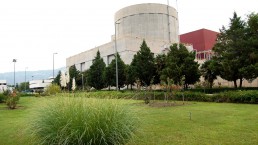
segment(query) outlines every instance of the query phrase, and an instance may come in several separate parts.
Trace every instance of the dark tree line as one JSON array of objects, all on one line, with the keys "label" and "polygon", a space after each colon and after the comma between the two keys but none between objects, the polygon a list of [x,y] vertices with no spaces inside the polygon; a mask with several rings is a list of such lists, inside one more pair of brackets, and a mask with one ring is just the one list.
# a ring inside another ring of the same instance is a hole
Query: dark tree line
[{"label": "dark tree line", "polygon": [[[179,79],[185,77],[184,85],[194,84],[195,82],[199,80],[200,74],[198,70],[198,64],[194,60],[195,53],[188,52],[185,46],[181,44],[179,49],[177,48],[177,44],[172,45],[167,55],[163,54],[160,54],[155,57],[154,56],[144,39],[141,45],[139,51],[135,54],[131,64],[127,65],[124,63],[119,54],[117,54],[118,74],[118,88],[131,85],[131,90],[133,84],[134,86],[137,80],[144,86],[149,86],[152,84],[159,84],[162,80],[166,81],[168,77],[174,80],[175,83],[179,85]],[[92,65],[91,64],[90,69],[84,72],[79,72],[74,65],[69,68],[70,80],[69,90],[71,87],[72,78],[75,78],[77,86],[89,86],[99,90],[107,87],[110,88],[110,86],[116,86],[116,59],[113,59],[110,64],[106,66],[98,51]],[[59,72],[54,82],[59,83],[61,72]],[[83,85],[81,80],[85,80]]]}]

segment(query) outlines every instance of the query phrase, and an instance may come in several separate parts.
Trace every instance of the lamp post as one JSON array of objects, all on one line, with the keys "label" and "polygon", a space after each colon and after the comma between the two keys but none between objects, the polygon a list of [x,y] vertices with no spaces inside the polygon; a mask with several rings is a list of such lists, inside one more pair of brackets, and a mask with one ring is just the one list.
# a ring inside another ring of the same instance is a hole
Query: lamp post
[{"label": "lamp post", "polygon": [[13,59],[14,67],[14,89],[15,87],[15,64],[17,61],[17,59]]},{"label": "lamp post", "polygon": [[53,53],[53,80],[54,78],[54,55],[59,53]]},{"label": "lamp post", "polygon": [[28,67],[25,67],[25,92],[26,90],[26,71]]},{"label": "lamp post", "polygon": [[116,56],[115,54],[116,59],[115,57],[116,61],[116,90],[118,91],[119,90],[118,87],[118,69],[117,56],[117,52],[118,54],[117,49],[117,44],[116,31],[116,25],[119,24],[121,24],[116,22],[115,23],[115,50]]},{"label": "lamp post", "polygon": [[84,84],[83,73],[82,75],[82,88],[84,92]]}]

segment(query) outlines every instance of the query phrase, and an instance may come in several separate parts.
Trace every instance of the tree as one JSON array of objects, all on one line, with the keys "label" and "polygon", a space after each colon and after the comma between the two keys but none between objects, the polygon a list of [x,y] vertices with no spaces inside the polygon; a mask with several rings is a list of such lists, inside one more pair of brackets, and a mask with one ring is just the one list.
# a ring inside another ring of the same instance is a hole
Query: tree
[{"label": "tree", "polygon": [[134,66],[130,65],[126,65],[126,70],[125,68],[126,75],[126,79],[125,83],[127,86],[128,89],[128,85],[131,85],[131,89],[132,91],[132,87],[136,81],[136,72],[135,74]]},{"label": "tree", "polygon": [[74,79],[73,77],[72,82],[72,89],[71,87],[72,91],[75,91],[76,87],[75,77]]},{"label": "tree", "polygon": [[[197,82],[198,81],[200,77],[200,73],[199,68],[198,70],[199,65],[198,63],[194,61],[195,57],[195,53],[193,52],[189,52],[183,44],[180,44],[178,49],[178,44],[172,44],[174,45],[170,46],[170,50],[167,55],[165,65],[165,67],[162,71],[161,80],[167,83],[169,83],[166,81],[172,79],[174,84],[179,85],[184,85],[184,88],[187,88],[189,84],[193,84]],[[184,81],[183,84],[181,84],[181,83],[184,77]]]},{"label": "tree", "polygon": [[239,87],[242,87],[242,83],[243,79],[251,75],[247,74],[247,70],[250,70],[251,58],[253,52],[251,48],[248,44],[248,40],[249,36],[247,30],[247,24],[241,19],[242,18],[237,16],[236,12],[234,12],[233,16],[230,20],[229,26],[227,30],[224,26],[220,30],[220,34],[219,34],[215,45],[213,49],[215,53],[215,57],[214,58],[222,68],[220,74],[220,75],[223,79],[234,82],[234,87],[237,88],[237,81],[239,78],[240,82]]},{"label": "tree", "polygon": [[104,77],[104,73],[106,65],[105,64],[103,60],[100,56],[100,52],[98,50],[95,58],[93,61],[93,63],[90,67],[88,77],[89,85],[93,87],[98,90],[99,90],[105,87]]},{"label": "tree", "polygon": [[245,63],[249,64],[240,69],[241,74],[242,72],[243,77],[249,81],[253,81],[258,76],[257,69],[258,71],[257,65],[258,67],[258,13],[250,13],[252,14],[248,15],[247,25],[246,32],[248,37],[247,38],[246,37],[247,41],[245,44],[248,48],[245,55],[247,56]]},{"label": "tree", "polygon": [[[20,84],[18,88],[17,86],[18,90],[19,91],[23,91],[29,90],[29,82],[23,82],[21,83]],[[27,90],[25,90],[25,89],[26,89]]]},{"label": "tree", "polygon": [[60,84],[62,88],[66,88],[67,84],[66,81],[67,83],[66,78],[65,72],[61,72],[60,80]]},{"label": "tree", "polygon": [[72,81],[73,77],[76,81],[76,85],[78,81],[79,83],[81,80],[80,76],[80,72],[77,70],[75,65],[71,65],[73,66],[69,67],[69,74],[68,72],[69,76],[69,79],[68,77],[69,81],[68,83],[69,83],[68,87],[69,85],[69,91],[71,89],[73,81],[72,83]]},{"label": "tree", "polygon": [[149,86],[153,77],[155,73],[154,59],[154,55],[151,51],[149,47],[147,45],[144,39],[140,47],[140,50],[136,53],[138,54],[135,54],[131,64],[133,67],[136,73],[136,77],[140,80],[141,83],[146,85]]},{"label": "tree", "polygon": [[[121,59],[119,54],[117,54],[117,58],[118,72],[118,87],[120,91],[120,88],[124,86],[126,79],[125,64],[122,59]],[[113,59],[110,64],[107,68],[106,73],[106,80],[110,81],[108,83],[108,84],[114,86],[116,86],[116,59]]]},{"label": "tree", "polygon": [[115,69],[110,66],[110,65],[106,67],[104,75],[105,82],[109,89],[110,91],[110,86],[115,83],[116,83],[116,81],[114,77],[115,77],[113,73],[112,72],[116,71],[111,69]]},{"label": "tree", "polygon": [[209,60],[203,63],[200,69],[202,75],[206,81],[208,81],[210,89],[211,88],[212,88],[214,80],[218,78],[217,77],[219,74],[219,68],[220,68],[215,60],[211,59],[212,60]]},{"label": "tree", "polygon": [[61,86],[60,83],[61,72],[60,70],[55,78],[54,77],[53,83],[58,85]]},{"label": "tree", "polygon": [[155,61],[155,68],[156,72],[154,78],[154,84],[157,84],[161,82],[160,77],[161,79],[162,71],[165,67],[166,55],[164,54],[158,54],[155,58],[154,63]]}]

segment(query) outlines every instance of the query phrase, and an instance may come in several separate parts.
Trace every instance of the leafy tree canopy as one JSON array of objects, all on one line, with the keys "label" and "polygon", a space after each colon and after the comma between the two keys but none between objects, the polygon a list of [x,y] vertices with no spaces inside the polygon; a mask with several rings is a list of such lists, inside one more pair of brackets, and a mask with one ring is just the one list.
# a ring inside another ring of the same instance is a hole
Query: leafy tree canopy
[{"label": "leafy tree canopy", "polygon": [[[198,63],[194,61],[195,57],[195,53],[193,52],[189,52],[183,44],[180,44],[178,47],[178,44],[172,44],[174,45],[170,46],[170,50],[167,55],[165,64],[165,68],[162,71],[161,80],[166,82],[168,79],[168,78],[173,80],[174,83],[180,85],[184,85],[185,88],[187,88],[189,84],[193,84],[198,81],[200,77],[200,73],[198,68],[199,66],[199,64]],[[182,79],[184,84],[180,84],[182,81]]]}]

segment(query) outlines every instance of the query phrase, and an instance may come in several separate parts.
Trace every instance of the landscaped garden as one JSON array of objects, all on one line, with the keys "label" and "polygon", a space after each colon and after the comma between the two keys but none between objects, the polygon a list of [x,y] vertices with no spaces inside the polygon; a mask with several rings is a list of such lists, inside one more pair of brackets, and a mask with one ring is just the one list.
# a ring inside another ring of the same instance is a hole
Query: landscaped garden
[{"label": "landscaped garden", "polygon": [[[145,104],[142,98],[136,98],[140,96],[125,97],[133,94],[125,92],[124,93],[108,92],[110,98],[114,95],[118,98],[128,98],[126,99],[108,99],[114,101],[118,104],[128,107],[134,114],[137,120],[132,136],[126,144],[137,144],[141,145],[146,144],[182,144],[184,145],[189,144],[193,145],[208,144],[235,144],[252,145],[258,143],[258,106],[255,104],[241,104],[225,103],[203,102],[188,101],[162,100],[150,100],[150,104]],[[66,100],[68,98],[75,98],[83,100],[91,100],[93,95],[96,100],[103,100],[106,92],[92,93],[85,92],[83,93],[57,94],[56,96],[34,97],[20,97],[19,103],[17,105],[16,109],[11,110],[3,103],[0,104],[0,144],[7,145],[38,144],[39,139],[35,130],[39,129],[35,124],[36,119],[41,114],[47,115],[44,104],[52,102],[59,99]],[[57,120],[61,122],[66,120],[54,112],[54,113],[48,112],[51,117],[50,124]],[[73,104],[63,104],[67,106],[59,106],[56,110],[67,108],[73,108]],[[77,108],[70,115],[83,111]],[[125,118],[124,123],[131,119]]]}]

